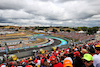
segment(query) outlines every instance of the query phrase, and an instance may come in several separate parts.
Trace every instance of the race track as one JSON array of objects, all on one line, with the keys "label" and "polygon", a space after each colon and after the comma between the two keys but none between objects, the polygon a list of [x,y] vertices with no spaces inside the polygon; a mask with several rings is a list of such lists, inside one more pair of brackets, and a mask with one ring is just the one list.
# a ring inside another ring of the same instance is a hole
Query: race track
[{"label": "race track", "polygon": [[[10,51],[9,54],[13,54],[18,53],[30,51],[31,53],[33,49],[34,49],[38,50],[42,48],[42,49],[47,50],[51,50],[51,47],[55,46],[59,47],[63,45],[67,45],[67,41],[61,38],[55,37],[47,36],[45,37],[52,38],[54,41],[55,42],[50,45],[41,47],[30,48],[17,50]],[[1,56],[6,52],[1,52],[0,55]],[[49,42],[49,41],[48,40],[48,42]]]}]

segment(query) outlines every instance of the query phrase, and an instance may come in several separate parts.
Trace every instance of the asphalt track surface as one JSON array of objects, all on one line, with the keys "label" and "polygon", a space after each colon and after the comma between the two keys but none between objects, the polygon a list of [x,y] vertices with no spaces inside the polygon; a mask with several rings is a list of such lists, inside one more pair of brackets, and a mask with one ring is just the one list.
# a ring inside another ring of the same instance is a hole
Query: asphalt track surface
[{"label": "asphalt track surface", "polygon": [[59,47],[63,45],[66,45],[67,43],[67,41],[63,39],[56,37],[51,37],[47,36],[50,38],[56,39],[61,41],[62,42],[58,45],[56,46]]},{"label": "asphalt track surface", "polygon": [[[9,52],[9,54],[14,54],[20,52],[31,51],[35,49],[36,50],[42,49],[47,50],[52,50],[50,49],[54,46],[56,46],[61,43],[61,41],[56,39],[54,39],[54,43],[50,45],[43,47],[41,47],[37,48],[39,47],[26,49],[17,50]],[[2,52],[1,54],[0,52],[0,56],[1,56],[6,52]],[[49,42],[49,41],[48,40],[48,42]]]}]

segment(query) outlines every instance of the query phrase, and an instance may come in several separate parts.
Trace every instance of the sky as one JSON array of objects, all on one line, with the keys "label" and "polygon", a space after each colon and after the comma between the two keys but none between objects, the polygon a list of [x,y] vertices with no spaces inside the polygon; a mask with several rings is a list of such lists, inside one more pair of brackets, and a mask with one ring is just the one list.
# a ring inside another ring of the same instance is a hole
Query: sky
[{"label": "sky", "polygon": [[85,26],[90,27],[99,26],[100,28],[100,0],[0,0],[0,25],[7,25],[24,26],[59,26],[76,27],[80,27]]}]

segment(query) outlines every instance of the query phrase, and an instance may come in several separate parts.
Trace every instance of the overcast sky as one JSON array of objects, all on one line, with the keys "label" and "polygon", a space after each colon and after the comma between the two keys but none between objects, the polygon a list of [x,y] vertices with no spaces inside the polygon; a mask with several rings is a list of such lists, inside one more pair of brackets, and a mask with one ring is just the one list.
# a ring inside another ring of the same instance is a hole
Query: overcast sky
[{"label": "overcast sky", "polygon": [[51,26],[49,25],[56,26],[68,26],[72,27],[83,26],[93,27],[94,26],[100,26],[100,0],[0,0],[0,25],[12,25],[29,26]]}]

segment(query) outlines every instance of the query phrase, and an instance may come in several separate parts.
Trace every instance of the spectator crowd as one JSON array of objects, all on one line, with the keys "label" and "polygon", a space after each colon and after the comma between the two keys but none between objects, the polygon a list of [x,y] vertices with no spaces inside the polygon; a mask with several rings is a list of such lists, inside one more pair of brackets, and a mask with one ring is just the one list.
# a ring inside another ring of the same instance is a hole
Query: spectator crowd
[{"label": "spectator crowd", "polygon": [[46,49],[44,53],[37,51],[32,53],[34,54],[30,57],[25,58],[21,59],[19,59],[12,61],[9,57],[9,56],[4,57],[3,60],[0,60],[0,67],[100,67],[100,41],[96,41],[96,42],[86,44],[74,46],[70,48],[68,47],[69,48],[64,48],[60,49],[58,46],[56,49],[52,49],[52,51],[47,51]]},{"label": "spectator crowd", "polygon": [[80,41],[85,40],[89,40],[93,38],[93,35],[88,35],[84,33],[71,32],[61,32],[57,33],[54,34],[58,35],[63,35],[67,38],[78,39]]}]

